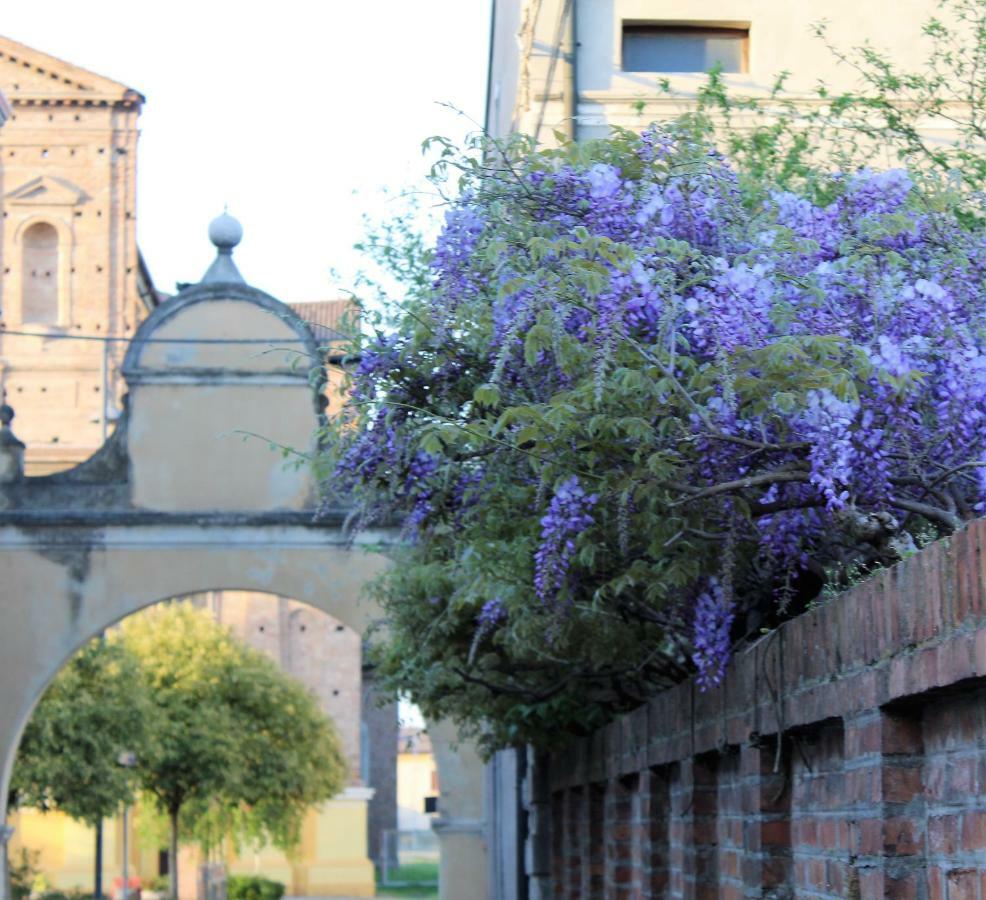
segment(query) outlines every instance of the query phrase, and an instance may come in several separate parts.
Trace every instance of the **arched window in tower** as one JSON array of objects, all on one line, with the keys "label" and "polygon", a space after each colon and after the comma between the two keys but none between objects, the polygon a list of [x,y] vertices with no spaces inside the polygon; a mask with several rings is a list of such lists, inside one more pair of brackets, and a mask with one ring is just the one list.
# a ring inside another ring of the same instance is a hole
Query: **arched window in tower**
[{"label": "arched window in tower", "polygon": [[59,318],[59,248],[58,233],[50,223],[38,222],[27,228],[23,235],[22,302],[22,322],[56,324]]}]

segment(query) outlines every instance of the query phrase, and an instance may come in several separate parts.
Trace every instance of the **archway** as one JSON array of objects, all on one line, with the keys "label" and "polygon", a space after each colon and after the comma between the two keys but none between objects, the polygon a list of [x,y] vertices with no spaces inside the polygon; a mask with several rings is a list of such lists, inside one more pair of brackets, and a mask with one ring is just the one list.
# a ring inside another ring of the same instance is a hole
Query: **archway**
[{"label": "archway", "polygon": [[[213,850],[212,860],[225,864],[231,874],[257,874],[280,881],[294,896],[373,896],[374,868],[367,853],[368,813],[376,799],[376,785],[366,781],[360,724],[364,713],[361,687],[362,637],[330,615],[310,605],[274,594],[223,588],[174,599],[199,608],[201,614],[230,632],[238,641],[263,653],[314,697],[320,709],[332,720],[347,765],[343,791],[306,814],[297,848],[290,855],[272,846],[253,844],[238,851],[232,844]],[[27,807],[10,814],[17,827],[13,838],[14,860],[21,848],[41,853],[39,869],[54,890],[91,890],[96,866],[96,831],[59,813],[42,813]],[[129,873],[144,880],[167,874],[167,854],[160,860],[158,852],[167,850],[167,835],[160,835],[157,847],[146,829],[135,829],[132,815],[129,829]],[[121,872],[124,824],[118,818],[106,821],[101,868],[107,885]],[[187,846],[180,869],[182,896],[193,895],[199,866],[204,860],[194,846]],[[145,805],[140,817],[155,820]],[[393,728],[387,736],[394,742]]]},{"label": "archway", "polygon": [[[116,621],[158,600],[221,587],[274,593],[312,604],[362,634],[375,613],[360,597],[363,584],[386,564],[385,548],[398,537],[392,530],[363,535],[354,547],[343,532],[347,509],[344,496],[316,516],[316,493],[307,467],[289,467],[270,447],[311,448],[321,408],[320,379],[309,376],[313,365],[320,368],[320,350],[310,331],[286,305],[243,283],[230,257],[238,231],[224,224],[210,231],[219,254],[203,281],[161,304],[141,326],[128,349],[123,372],[130,396],[114,434],[94,456],[73,470],[27,479],[18,466],[21,451],[10,427],[11,412],[6,409],[0,439],[0,602],[7,618],[0,632],[0,809],[5,809],[13,755],[28,714],[55,673],[81,645]],[[438,752],[443,798],[441,834],[455,835],[458,885],[445,879],[441,894],[450,897],[475,896],[475,885],[484,883],[485,854],[482,819],[483,773],[475,755]]]}]

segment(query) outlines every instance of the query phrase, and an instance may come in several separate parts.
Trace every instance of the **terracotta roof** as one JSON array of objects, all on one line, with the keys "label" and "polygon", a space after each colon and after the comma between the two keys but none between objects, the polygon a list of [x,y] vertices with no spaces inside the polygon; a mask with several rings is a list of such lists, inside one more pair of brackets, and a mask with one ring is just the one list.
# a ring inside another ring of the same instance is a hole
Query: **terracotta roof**
[{"label": "terracotta roof", "polygon": [[304,321],[310,326],[317,340],[345,340],[358,322],[358,309],[350,298],[341,298],[332,300],[289,304],[290,308]]}]

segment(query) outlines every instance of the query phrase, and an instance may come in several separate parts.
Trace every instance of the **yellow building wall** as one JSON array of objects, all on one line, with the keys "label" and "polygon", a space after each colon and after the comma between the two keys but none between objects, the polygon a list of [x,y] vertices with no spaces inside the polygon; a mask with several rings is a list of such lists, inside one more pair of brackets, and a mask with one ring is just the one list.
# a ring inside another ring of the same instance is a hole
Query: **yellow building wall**
[{"label": "yellow building wall", "polygon": [[[45,813],[34,809],[22,809],[13,813],[9,820],[15,829],[10,848],[10,860],[18,860],[23,849],[37,855],[36,866],[45,884],[51,889],[92,891],[94,881],[95,853],[95,830],[58,812]],[[115,878],[122,877],[123,843],[122,817],[104,821],[103,844],[103,889],[108,894]],[[136,826],[131,822],[129,876],[136,876],[146,883],[157,875],[158,855],[156,847],[141,847]]]},{"label": "yellow building wall", "polygon": [[287,884],[289,894],[303,896],[332,896],[373,897],[375,893],[375,872],[367,854],[367,805],[373,792],[363,788],[349,788],[338,797],[310,813],[303,828],[300,847],[291,855],[272,847],[243,852],[238,856],[231,852],[226,856],[229,874],[260,875]]},{"label": "yellow building wall", "polygon": [[434,756],[430,753],[419,753],[399,753],[397,759],[397,792],[398,814],[401,828],[422,829],[430,827],[431,818],[424,813],[424,802],[426,797],[437,795],[437,768]]},{"label": "yellow building wall", "polygon": [[[363,788],[351,788],[317,810],[311,810],[304,824],[300,846],[291,855],[272,847],[242,850],[238,855],[230,849],[225,859],[230,874],[257,875],[282,882],[289,895],[371,897],[375,894],[375,873],[367,854],[367,804],[373,792]],[[27,809],[18,811],[10,818],[15,831],[10,847],[12,861],[19,858],[22,847],[38,854],[37,867],[51,889],[91,891],[94,877],[95,830],[60,814]],[[122,820],[114,819],[104,823],[103,876],[104,891],[108,892],[114,880],[122,874]],[[137,827],[131,824],[129,873],[146,884],[158,875],[158,847],[142,845]],[[194,848],[184,848],[180,858],[182,898],[193,900],[200,855]]]}]

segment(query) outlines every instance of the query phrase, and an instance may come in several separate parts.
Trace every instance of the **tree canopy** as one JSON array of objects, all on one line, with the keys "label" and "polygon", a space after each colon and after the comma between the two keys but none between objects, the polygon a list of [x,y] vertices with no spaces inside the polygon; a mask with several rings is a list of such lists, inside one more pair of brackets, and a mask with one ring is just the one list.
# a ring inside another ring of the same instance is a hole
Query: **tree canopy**
[{"label": "tree canopy", "polygon": [[216,846],[225,837],[248,842],[270,842],[288,849],[297,843],[304,815],[313,806],[329,799],[345,786],[348,768],[334,727],[313,696],[260,652],[240,642],[206,613],[187,603],[174,602],[151,609],[124,622],[114,639],[140,662],[140,675],[152,708],[153,734],[138,762],[137,773],[142,788],[171,823],[172,895],[175,896],[178,833],[208,848]]},{"label": "tree canopy", "polygon": [[[335,728],[311,694],[264,655],[241,642],[204,611],[184,602],[171,602],[134,615],[105,638],[88,643],[62,670],[42,697],[25,731],[13,773],[11,805],[56,809],[91,824],[114,815],[140,791],[142,800],[154,806],[170,830],[172,895],[176,889],[178,840],[197,843],[207,850],[230,838],[238,843],[272,843],[288,850],[297,844],[306,811],[336,795],[347,783],[348,767]],[[118,763],[122,752],[134,752],[137,764],[131,769]]]},{"label": "tree canopy", "polygon": [[142,749],[147,742],[150,706],[139,679],[137,661],[121,647],[96,640],[76,654],[50,685],[29,720],[21,740],[11,781],[10,806],[31,806],[45,811],[57,809],[92,826],[117,813],[123,804],[133,800],[134,774],[117,763],[121,753]]},{"label": "tree canopy", "polygon": [[[526,741],[543,743],[589,729],[693,671],[703,687],[720,681],[731,647],[816,597],[986,512],[986,246],[973,191],[955,189],[949,172],[827,168],[789,155],[799,123],[789,120],[781,132],[755,128],[734,142],[738,165],[715,149],[715,123],[701,111],[680,122],[542,150],[522,136],[499,142],[479,136],[464,152],[441,140],[435,178],[441,191],[457,176],[444,227],[432,251],[424,253],[390,322],[356,346],[347,412],[337,424],[332,485],[352,491],[363,523],[401,520],[406,540],[398,561],[372,588],[385,611],[387,633],[378,650],[381,674],[394,688],[411,694],[429,717],[452,716],[491,748]],[[713,74],[708,102],[725,104]]]}]

